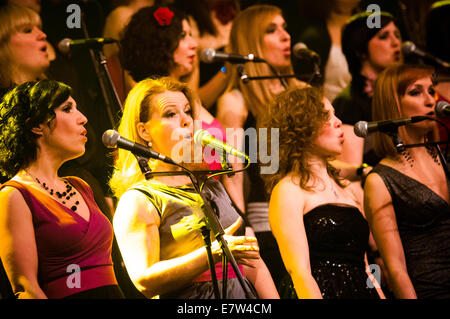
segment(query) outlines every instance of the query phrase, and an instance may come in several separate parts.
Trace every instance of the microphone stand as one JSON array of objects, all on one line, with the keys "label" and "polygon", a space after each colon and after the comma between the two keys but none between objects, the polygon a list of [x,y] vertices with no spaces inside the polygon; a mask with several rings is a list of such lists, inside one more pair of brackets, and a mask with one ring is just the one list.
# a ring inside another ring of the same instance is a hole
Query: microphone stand
[{"label": "microphone stand", "polygon": [[[152,172],[148,165],[149,158],[139,156],[134,154],[141,170],[147,181],[156,175],[163,176],[188,175],[195,190],[202,200],[203,204],[202,208],[206,218],[206,225],[201,228],[202,235],[206,246],[208,261],[216,299],[220,299],[217,276],[216,278],[215,266],[212,253],[210,236],[211,232],[219,243],[223,253],[223,261],[229,260],[244,292],[247,297],[251,296],[248,288],[238,267],[234,257],[229,249],[226,241],[223,237],[225,233],[221,224],[217,216],[205,197],[193,172],[179,164],[176,165],[184,171]],[[224,170],[196,171],[196,173],[213,172],[217,173],[222,171],[225,173],[229,173],[230,169]],[[223,278],[223,284],[226,287],[227,274],[225,270]],[[224,299],[226,296],[226,292],[224,287]],[[227,266],[223,265],[224,269]]]},{"label": "microphone stand", "polygon": [[[252,80],[259,80],[276,79],[280,79],[297,78],[297,79],[308,83],[312,85],[319,83],[322,77],[319,69],[318,74],[316,70],[315,73],[311,74],[292,74],[286,75],[264,76],[256,76],[252,77],[248,76],[248,74],[244,72],[243,68],[239,68],[239,65],[238,68],[238,73],[240,77],[240,78],[245,84]],[[285,84],[284,87],[286,88]]]},{"label": "microphone stand", "polygon": [[429,142],[413,144],[409,144],[405,145],[402,141],[398,134],[398,128],[393,132],[389,132],[385,133],[388,134],[392,139],[394,145],[398,153],[400,153],[406,150],[406,148],[422,147],[431,146],[435,147],[438,153],[440,160],[441,164],[448,179],[450,179],[450,172],[448,164],[439,146],[439,144],[448,144],[449,141]]},{"label": "microphone stand", "polygon": [[[99,82],[100,88],[106,104],[106,110],[112,127],[115,127],[116,125],[115,112],[111,108],[112,105],[115,105],[115,109],[119,114],[116,114],[120,119],[120,113],[123,111],[122,104],[119,97],[114,85],[112,81],[110,73],[107,67],[107,62],[106,58],[103,53],[100,46],[94,50],[95,49],[89,49],[90,56],[94,66],[95,72],[97,75]],[[83,32],[86,38],[89,38],[87,27],[84,18],[84,14],[82,11],[81,20]],[[112,93],[113,97],[108,92],[107,86]],[[101,67],[103,70],[103,74],[102,76]]]},{"label": "microphone stand", "polygon": [[278,74],[274,68],[271,64],[265,61],[264,61],[270,68],[275,75],[271,76],[251,77],[250,78],[246,72],[245,74],[244,65],[239,63],[236,67],[240,78],[245,84],[249,82],[251,80],[255,80],[274,79],[278,79],[284,88],[287,89],[288,85],[288,84],[285,80],[287,77]]}]

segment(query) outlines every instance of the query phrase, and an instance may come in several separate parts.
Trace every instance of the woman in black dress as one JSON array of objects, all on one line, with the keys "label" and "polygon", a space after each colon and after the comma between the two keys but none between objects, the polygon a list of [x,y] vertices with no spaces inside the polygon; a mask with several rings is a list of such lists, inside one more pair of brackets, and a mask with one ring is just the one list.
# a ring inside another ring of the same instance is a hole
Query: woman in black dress
[{"label": "woman in black dress", "polygon": [[348,182],[338,177],[338,171],[328,162],[341,152],[344,139],[341,121],[335,116],[333,107],[318,88],[289,89],[277,97],[271,105],[261,126],[269,128],[279,128],[279,169],[277,174],[264,176],[271,195],[269,207],[269,219],[271,228],[279,246],[283,261],[289,274],[285,276],[280,296],[284,298],[380,298],[369,279],[374,279],[366,273],[365,254],[369,244],[370,232],[361,207],[361,202],[356,196]]},{"label": "woman in black dress", "polygon": [[[396,298],[450,298],[450,232],[449,179],[439,158],[438,151],[435,146],[407,148],[403,152],[398,151],[392,142],[391,137],[383,133],[375,133],[375,150],[383,158],[368,177],[365,186],[365,205],[368,219],[378,247],[387,269],[390,285]],[[400,65],[386,69],[377,79],[373,101],[373,120],[381,120],[415,116],[434,116],[435,94],[432,78],[433,69],[427,66],[409,65]],[[428,120],[398,128],[398,135],[404,144],[418,144],[432,140],[438,136],[437,129],[434,121]]]}]

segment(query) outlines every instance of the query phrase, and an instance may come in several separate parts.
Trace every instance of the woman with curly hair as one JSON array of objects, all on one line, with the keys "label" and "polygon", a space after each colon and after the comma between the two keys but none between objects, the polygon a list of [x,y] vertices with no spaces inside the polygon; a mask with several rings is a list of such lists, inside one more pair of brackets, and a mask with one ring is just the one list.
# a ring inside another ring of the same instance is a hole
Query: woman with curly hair
[{"label": "woman with curly hair", "polygon": [[260,126],[270,128],[279,128],[279,172],[273,175],[265,175],[267,187],[271,194],[269,208],[269,219],[272,231],[278,243],[283,260],[288,272],[282,282],[281,298],[379,298],[377,291],[368,287],[368,275],[365,271],[365,253],[369,242],[370,232],[362,210],[362,205],[346,181],[340,178],[336,169],[330,164],[330,160],[341,152],[344,139],[342,123],[334,114],[334,109],[328,100],[324,99],[322,91],[316,88],[290,89],[276,97],[266,113]]},{"label": "woman with curly hair", "polygon": [[85,126],[87,119],[77,108],[77,104],[71,96],[71,88],[62,83],[49,80],[44,80],[37,82],[27,82],[18,86],[6,94],[0,105],[0,172],[11,179],[0,187],[0,256],[3,261],[7,275],[18,298],[123,298],[115,277],[111,256],[113,233],[110,223],[100,210],[95,202],[92,190],[83,180],[75,177],[58,177],[58,170],[64,162],[80,156],[85,152],[86,134]]},{"label": "woman with curly hair", "polygon": [[[237,67],[230,67],[230,80],[227,90],[219,99],[217,105],[217,118],[226,129],[228,138],[227,142],[239,149],[250,150],[252,143],[244,133],[254,130],[257,126],[257,122],[274,96],[289,88],[306,85],[293,78],[280,80],[273,74],[274,69],[280,75],[293,75],[293,71],[291,63],[291,40],[280,8],[270,5],[252,5],[239,13],[233,22],[230,37],[228,52],[243,55],[252,54],[266,60],[273,68],[272,70],[266,63],[246,63],[244,71],[248,76],[255,77],[274,76],[272,79],[254,80],[247,83],[242,81]],[[264,183],[260,174],[260,169],[256,161],[252,161],[248,169],[243,173],[239,173],[234,177],[235,189],[239,192],[235,197],[241,197],[241,201],[245,202],[245,212],[258,240],[260,246],[262,258],[266,263],[277,285],[280,277],[285,271],[276,242],[271,232],[268,217],[268,203],[269,197],[264,188]],[[255,158],[258,154],[249,154],[251,158]]]}]

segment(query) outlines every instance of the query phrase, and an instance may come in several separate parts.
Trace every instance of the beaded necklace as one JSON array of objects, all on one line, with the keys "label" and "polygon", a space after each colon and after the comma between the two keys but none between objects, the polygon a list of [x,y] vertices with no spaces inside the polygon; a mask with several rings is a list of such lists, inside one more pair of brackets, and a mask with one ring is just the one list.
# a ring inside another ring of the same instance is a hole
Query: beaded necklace
[{"label": "beaded necklace", "polygon": [[[68,201],[77,194],[77,193],[74,187],[66,180],[64,180],[65,187],[66,187],[65,191],[60,192],[49,187],[45,182],[41,183],[41,181],[36,177],[35,177],[28,172],[27,172],[31,177],[35,179],[37,183],[53,197],[56,197],[61,200],[63,205],[66,205],[66,201]],[[75,212],[76,211],[79,204],[79,200],[76,200],[72,206],[71,205],[70,209]]]}]

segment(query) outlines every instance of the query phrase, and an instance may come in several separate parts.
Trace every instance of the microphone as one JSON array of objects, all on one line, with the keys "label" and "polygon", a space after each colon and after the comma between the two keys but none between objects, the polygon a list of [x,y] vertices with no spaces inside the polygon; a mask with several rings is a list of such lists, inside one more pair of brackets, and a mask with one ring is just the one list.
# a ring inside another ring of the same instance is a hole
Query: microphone
[{"label": "microphone", "polygon": [[370,133],[377,132],[382,132],[387,133],[392,132],[395,128],[409,124],[419,122],[430,118],[423,116],[414,116],[409,118],[404,118],[392,120],[388,120],[373,122],[361,121],[357,122],[354,126],[354,133],[359,137],[366,138]]},{"label": "microphone", "polygon": [[200,57],[201,61],[205,63],[222,62],[227,62],[241,64],[239,63],[254,62],[265,62],[265,60],[257,57],[252,54],[245,55],[231,54],[217,51],[211,48],[206,48],[201,51]]},{"label": "microphone", "polygon": [[98,48],[106,44],[117,42],[117,40],[110,38],[94,38],[80,39],[74,40],[67,38],[65,38],[58,43],[58,47],[59,51],[65,54],[69,53],[71,49],[77,47],[84,48]]},{"label": "microphone", "polygon": [[234,156],[243,158],[248,161],[249,160],[248,156],[244,153],[229,145],[219,140],[212,136],[209,132],[205,130],[199,129],[194,134],[194,142],[203,146],[208,146],[218,151],[224,151]]},{"label": "microphone", "polygon": [[113,130],[108,130],[104,132],[102,137],[102,141],[106,147],[111,148],[121,148],[130,151],[134,154],[140,156],[144,156],[142,157],[157,159],[170,164],[179,165],[168,157],[156,152],[149,148],[141,144],[133,142],[122,137],[120,135],[117,131]]},{"label": "microphone", "polygon": [[304,43],[300,42],[298,42],[293,46],[292,51],[294,56],[299,59],[305,59],[312,60],[314,64],[315,63],[320,65],[321,62],[320,55],[314,51],[310,50]]},{"label": "microphone", "polygon": [[450,116],[450,105],[448,102],[444,101],[438,101],[435,107],[435,113],[439,116],[441,117]]},{"label": "microphone", "polygon": [[446,68],[450,68],[450,63],[449,63],[438,58],[429,53],[422,50],[418,48],[417,47],[413,42],[409,41],[405,41],[402,45],[402,52],[405,56],[410,55],[415,55],[419,57],[423,58],[438,65],[439,66]]}]

